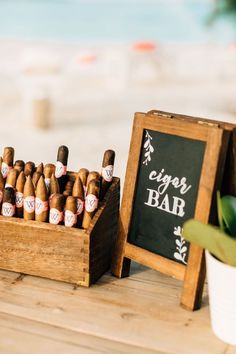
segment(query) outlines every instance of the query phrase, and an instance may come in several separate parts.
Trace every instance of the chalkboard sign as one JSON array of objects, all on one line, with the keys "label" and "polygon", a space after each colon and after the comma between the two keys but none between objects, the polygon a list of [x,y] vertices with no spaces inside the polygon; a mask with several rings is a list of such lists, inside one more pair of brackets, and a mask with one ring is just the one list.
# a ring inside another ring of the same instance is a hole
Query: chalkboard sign
[{"label": "chalkboard sign", "polygon": [[182,237],[182,224],[188,219],[193,217],[207,223],[211,214],[212,198],[216,188],[220,187],[229,136],[225,129],[216,124],[210,124],[192,119],[187,120],[175,118],[175,114],[166,114],[162,112],[158,114],[135,113],[134,123],[120,214],[120,221],[118,237],[112,271],[114,275],[120,277],[129,275],[130,260],[133,260],[181,280],[184,282],[180,304],[191,311],[200,307],[205,274],[203,250],[193,244],[189,245]]}]

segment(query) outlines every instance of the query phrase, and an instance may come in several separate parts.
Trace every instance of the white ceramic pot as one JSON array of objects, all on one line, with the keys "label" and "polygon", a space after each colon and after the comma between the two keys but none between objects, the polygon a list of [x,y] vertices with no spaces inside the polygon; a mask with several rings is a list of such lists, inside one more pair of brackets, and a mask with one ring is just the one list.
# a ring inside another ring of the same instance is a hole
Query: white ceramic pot
[{"label": "white ceramic pot", "polygon": [[236,345],[236,268],[223,263],[215,258],[206,250],[207,273],[208,277],[208,287],[212,328],[215,334],[222,340],[227,343],[232,345]]}]

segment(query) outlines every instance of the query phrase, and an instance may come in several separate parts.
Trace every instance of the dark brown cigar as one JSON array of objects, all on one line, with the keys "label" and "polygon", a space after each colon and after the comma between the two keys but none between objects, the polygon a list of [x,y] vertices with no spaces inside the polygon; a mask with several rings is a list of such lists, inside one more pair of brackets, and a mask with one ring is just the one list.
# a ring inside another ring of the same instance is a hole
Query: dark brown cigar
[{"label": "dark brown cigar", "polygon": [[55,225],[62,224],[63,224],[64,218],[64,213],[65,197],[61,194],[54,194],[51,199],[50,205],[49,220],[50,223]]},{"label": "dark brown cigar", "polygon": [[72,180],[68,180],[66,183],[64,193],[63,191],[63,195],[67,196],[71,196],[72,195],[72,191],[74,183]]},{"label": "dark brown cigar", "polygon": [[75,180],[72,192],[72,196],[76,197],[77,209],[77,226],[80,227],[81,227],[83,218],[84,204],[84,188],[81,180],[78,174]]},{"label": "dark brown cigar", "polygon": [[82,227],[86,229],[88,228],[93,217],[98,207],[99,194],[100,186],[100,181],[98,180],[91,180],[89,184],[87,190],[87,192],[85,200],[85,207],[82,225]]},{"label": "dark brown cigar", "polygon": [[7,176],[6,181],[5,188],[9,187],[14,189],[16,185],[16,181],[18,176],[18,171],[14,169],[11,169]]},{"label": "dark brown cigar", "polygon": [[26,177],[26,182],[24,186],[24,204],[23,202],[24,208],[24,219],[27,220],[34,220],[35,218],[35,195],[34,186],[30,175],[28,175],[27,179]]},{"label": "dark brown cigar", "polygon": [[3,193],[5,182],[1,172],[0,173],[0,205],[1,207],[3,197]]},{"label": "dark brown cigar", "polygon": [[101,174],[102,178],[101,181],[100,200],[102,200],[112,182],[113,176],[114,163],[115,157],[115,152],[112,150],[106,150],[104,154],[102,165],[102,170]]},{"label": "dark brown cigar", "polygon": [[41,163],[37,166],[36,171],[37,172],[38,172],[42,175],[44,171],[44,167],[43,163]]},{"label": "dark brown cigar", "polygon": [[26,177],[30,175],[32,178],[34,171],[35,173],[35,163],[31,161],[29,161],[25,164],[24,171]]},{"label": "dark brown cigar", "polygon": [[16,161],[15,161],[14,165],[14,169],[18,171],[20,174],[20,172],[25,170],[24,169],[25,164],[23,160],[18,160]]},{"label": "dark brown cigar", "polygon": [[4,216],[11,217],[15,215],[15,192],[13,188],[9,187],[4,189],[3,194],[2,212],[3,217]]},{"label": "dark brown cigar", "polygon": [[100,180],[100,176],[101,177],[99,173],[100,172],[95,171],[91,171],[91,173],[90,171],[87,178],[87,182],[86,185],[88,189],[88,186],[91,180],[96,179],[96,180]]},{"label": "dark brown cigar", "polygon": [[55,165],[53,164],[46,164],[44,167],[44,173],[43,171],[45,178],[45,182],[48,192],[50,189],[50,179],[53,173],[55,173]]},{"label": "dark brown cigar", "polygon": [[44,222],[48,221],[48,194],[46,186],[44,181],[44,177],[42,176],[41,176],[37,184],[36,192],[35,207],[35,220],[38,221]]},{"label": "dark brown cigar", "polygon": [[35,171],[33,175],[32,180],[35,190],[37,186],[39,180],[42,175],[40,172]]},{"label": "dark brown cigar", "polygon": [[61,146],[58,148],[57,161],[56,166],[55,175],[58,180],[60,189],[60,193],[63,193],[67,179],[67,167],[69,150],[68,149],[66,146]]},{"label": "dark brown cigar", "polygon": [[49,195],[52,196],[52,195],[60,193],[59,183],[58,182],[57,178],[56,178],[54,173],[53,173],[50,180],[50,190]]},{"label": "dark brown cigar", "polygon": [[72,196],[68,196],[66,200],[65,209],[64,219],[64,223],[66,227],[76,227],[77,223],[77,209],[76,198]]},{"label": "dark brown cigar", "polygon": [[80,178],[84,188],[85,193],[86,193],[86,189],[87,179],[89,172],[89,170],[85,168],[81,168],[78,173],[78,175]]},{"label": "dark brown cigar", "polygon": [[15,192],[16,200],[16,216],[22,218],[23,216],[23,195],[24,187],[26,180],[26,178],[23,171],[21,171],[17,179],[16,186],[16,194]]},{"label": "dark brown cigar", "polygon": [[14,148],[10,147],[5,147],[4,150],[3,155],[3,159],[1,167],[1,171],[4,179],[6,179],[7,176],[9,172],[13,167],[14,153]]}]

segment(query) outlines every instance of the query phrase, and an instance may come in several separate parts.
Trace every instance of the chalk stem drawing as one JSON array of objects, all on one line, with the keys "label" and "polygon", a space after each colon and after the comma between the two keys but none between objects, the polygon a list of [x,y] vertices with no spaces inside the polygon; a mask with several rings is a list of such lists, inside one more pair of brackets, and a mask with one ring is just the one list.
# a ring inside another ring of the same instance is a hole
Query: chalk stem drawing
[{"label": "chalk stem drawing", "polygon": [[187,263],[185,259],[186,259],[187,251],[186,242],[182,236],[182,230],[180,226],[176,227],[174,227],[174,232],[173,232],[176,237],[177,235],[176,241],[175,239],[176,247],[176,251],[174,254],[174,258],[180,261],[184,264],[188,264]]},{"label": "chalk stem drawing", "polygon": [[143,164],[147,165],[151,160],[151,153],[155,152],[154,151],[154,149],[152,145],[151,144],[152,137],[151,136],[146,129],[145,139],[146,139],[144,144],[145,154],[144,153],[145,161],[144,159]]}]

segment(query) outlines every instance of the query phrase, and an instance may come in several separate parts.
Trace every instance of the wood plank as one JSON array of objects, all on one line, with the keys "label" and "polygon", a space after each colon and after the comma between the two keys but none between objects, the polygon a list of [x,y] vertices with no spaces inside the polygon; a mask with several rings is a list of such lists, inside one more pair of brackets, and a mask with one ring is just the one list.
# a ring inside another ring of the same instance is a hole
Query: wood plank
[{"label": "wood plank", "polygon": [[207,302],[205,297],[203,308],[193,313],[189,313],[178,306],[178,300],[181,282],[140,266],[133,266],[131,277],[119,279],[114,278],[107,274],[95,285],[88,289],[80,287],[76,290],[69,284],[28,276],[24,277],[23,280],[8,286],[0,294],[0,308],[2,313],[23,318],[30,321],[38,321],[47,325],[61,327],[67,330],[73,331],[135,346],[151,350],[155,350],[166,353],[193,354],[222,354],[227,346],[215,337],[211,330]]}]

